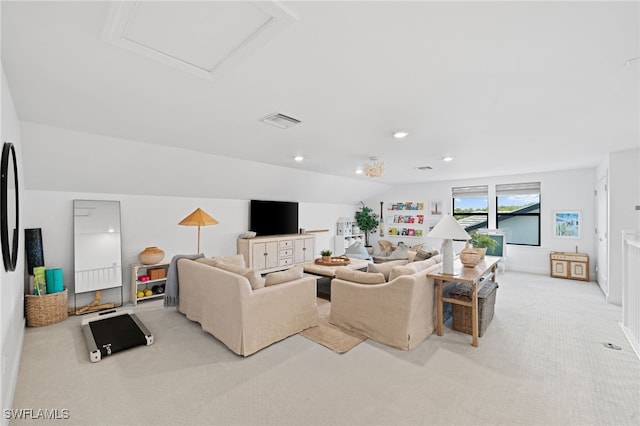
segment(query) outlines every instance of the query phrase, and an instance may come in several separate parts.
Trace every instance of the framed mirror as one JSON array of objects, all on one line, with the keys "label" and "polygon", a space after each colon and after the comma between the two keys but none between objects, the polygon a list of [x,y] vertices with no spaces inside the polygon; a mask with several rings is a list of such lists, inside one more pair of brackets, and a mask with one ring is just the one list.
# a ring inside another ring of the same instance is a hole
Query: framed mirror
[{"label": "framed mirror", "polygon": [[118,287],[122,287],[123,282],[122,271],[121,244],[120,213],[120,201],[85,200],[74,200],[74,258],[75,294]]},{"label": "framed mirror", "polygon": [[17,163],[14,145],[9,142],[5,142],[2,149],[1,166],[1,195],[0,224],[1,228],[0,233],[3,259],[5,270],[9,272],[15,270],[17,260],[19,240],[19,197],[18,184]]}]

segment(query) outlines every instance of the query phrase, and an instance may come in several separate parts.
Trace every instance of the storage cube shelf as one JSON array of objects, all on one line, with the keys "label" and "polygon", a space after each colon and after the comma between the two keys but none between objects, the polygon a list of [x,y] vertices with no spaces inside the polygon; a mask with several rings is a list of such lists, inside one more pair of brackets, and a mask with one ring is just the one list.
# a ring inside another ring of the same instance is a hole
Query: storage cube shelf
[{"label": "storage cube shelf", "polygon": [[[139,301],[162,298],[164,297],[164,290],[159,293],[154,293],[148,296],[137,297],[138,290],[151,289],[155,286],[162,286],[163,288],[166,283],[166,279],[169,262],[161,262],[161,263],[149,265],[137,264],[131,265],[131,301],[135,307]],[[144,276],[150,276],[149,280],[144,281],[139,279]]]}]

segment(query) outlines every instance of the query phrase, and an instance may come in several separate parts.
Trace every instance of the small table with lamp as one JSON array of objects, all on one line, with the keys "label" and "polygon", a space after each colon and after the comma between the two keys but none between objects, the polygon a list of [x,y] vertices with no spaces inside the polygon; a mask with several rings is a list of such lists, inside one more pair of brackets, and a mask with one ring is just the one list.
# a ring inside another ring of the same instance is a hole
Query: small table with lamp
[{"label": "small table with lamp", "polygon": [[[498,264],[502,257],[490,256],[486,256],[474,267],[464,267],[459,258],[454,261],[453,274],[445,274],[441,271],[429,273],[427,276],[434,279],[437,289],[437,318],[436,331],[438,336],[443,336],[443,303],[446,302],[470,307],[472,311],[472,346],[477,347],[479,330],[478,327],[478,291],[493,278],[495,279]],[[446,282],[454,282],[468,284],[471,286],[471,302],[446,297],[443,297],[443,289]]]}]

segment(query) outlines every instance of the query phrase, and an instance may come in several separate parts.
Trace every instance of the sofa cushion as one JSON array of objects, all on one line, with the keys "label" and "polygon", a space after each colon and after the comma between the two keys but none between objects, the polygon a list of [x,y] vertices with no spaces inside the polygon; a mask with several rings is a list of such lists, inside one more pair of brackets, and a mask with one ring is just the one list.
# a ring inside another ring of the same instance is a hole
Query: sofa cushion
[{"label": "sofa cushion", "polygon": [[397,266],[393,267],[390,273],[389,277],[389,281],[391,281],[399,276],[404,275],[411,275],[424,270],[434,265],[440,261],[440,256],[433,256],[432,258],[425,260],[419,261],[415,261],[407,264],[403,266]]},{"label": "sofa cushion", "polygon": [[273,272],[266,275],[265,280],[265,286],[269,286],[283,283],[303,278],[303,266],[299,265],[286,270],[277,272]]},{"label": "sofa cushion", "polygon": [[239,266],[233,263],[229,263],[220,261],[215,264],[217,268],[240,275],[246,278],[249,282],[253,290],[256,290],[265,287],[265,279],[261,276],[257,270],[249,268],[245,268],[244,266]]},{"label": "sofa cushion", "polygon": [[231,264],[239,266],[246,267],[246,265],[243,254],[236,254],[238,255],[224,256],[215,256],[211,258],[207,258],[203,257],[195,260],[199,262],[207,264],[211,266],[216,266],[220,262],[224,262],[228,264]]},{"label": "sofa cushion", "polygon": [[378,284],[385,283],[386,281],[383,273],[373,273],[355,270],[351,269],[347,267],[338,267],[336,270],[336,278],[344,280],[361,284]]},{"label": "sofa cushion", "polygon": [[438,254],[438,251],[434,249],[428,250],[423,250],[421,249],[417,251],[413,261],[420,261],[429,259],[434,256]]},{"label": "sofa cushion", "polygon": [[369,264],[367,268],[367,272],[372,273],[382,273],[387,281],[389,280],[389,276],[391,271],[394,266],[402,266],[407,264],[409,261],[401,259],[400,260],[396,260],[375,264]]},{"label": "sofa cushion", "polygon": [[350,258],[355,258],[367,260],[372,259],[366,248],[361,242],[355,242],[346,249],[345,255]]}]

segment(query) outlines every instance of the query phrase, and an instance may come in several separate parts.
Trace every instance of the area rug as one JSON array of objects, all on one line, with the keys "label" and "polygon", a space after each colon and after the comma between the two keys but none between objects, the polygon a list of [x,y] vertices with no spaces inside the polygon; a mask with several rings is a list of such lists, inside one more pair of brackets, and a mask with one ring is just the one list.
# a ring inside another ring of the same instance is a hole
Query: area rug
[{"label": "area rug", "polygon": [[305,330],[300,333],[303,336],[332,350],[337,353],[344,353],[366,340],[366,336],[339,327],[329,323],[329,317],[331,305],[329,301],[318,298],[318,308],[319,322],[318,326],[312,327]]}]

